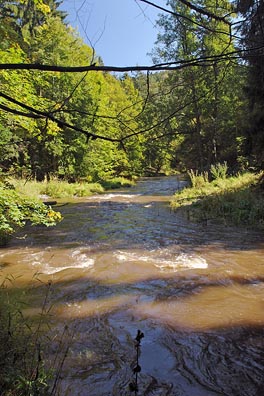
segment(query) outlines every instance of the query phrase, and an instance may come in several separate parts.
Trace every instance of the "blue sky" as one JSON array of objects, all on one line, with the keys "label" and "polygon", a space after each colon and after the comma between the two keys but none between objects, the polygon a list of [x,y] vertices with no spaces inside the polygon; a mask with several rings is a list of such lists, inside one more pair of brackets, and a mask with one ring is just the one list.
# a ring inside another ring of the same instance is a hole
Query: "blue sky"
[{"label": "blue sky", "polygon": [[[67,21],[73,26],[77,28],[81,36],[87,44],[93,45],[97,54],[101,56],[105,65],[125,66],[136,65],[152,65],[151,57],[146,55],[153,49],[156,39],[158,31],[155,25],[159,11],[155,8],[138,1],[132,0],[64,0],[61,9],[66,10],[69,14]],[[165,5],[165,1],[159,1],[159,5]]]}]

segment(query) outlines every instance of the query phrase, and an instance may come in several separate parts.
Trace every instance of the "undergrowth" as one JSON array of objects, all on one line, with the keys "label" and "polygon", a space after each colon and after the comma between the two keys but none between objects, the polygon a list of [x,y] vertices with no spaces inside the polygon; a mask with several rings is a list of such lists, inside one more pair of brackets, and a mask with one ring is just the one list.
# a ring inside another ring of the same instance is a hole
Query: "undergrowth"
[{"label": "undergrowth", "polygon": [[[221,173],[216,171],[214,175],[202,174],[195,174],[193,171],[189,172],[191,187],[187,187],[180,191],[175,193],[171,203],[172,209],[176,210],[183,207],[193,221],[204,221],[210,220],[225,223],[223,224],[245,225],[260,228],[264,228],[264,201],[263,197],[264,193],[261,181],[263,178],[263,173],[255,174],[250,173],[238,174],[235,176],[227,177],[227,168]],[[211,176],[212,181],[209,181],[209,176]]]},{"label": "undergrowth", "polygon": [[0,285],[0,341],[1,345],[0,352],[0,396],[56,396],[59,383],[60,373],[67,354],[68,347],[66,342],[68,329],[66,327],[61,334],[56,336],[61,340],[56,346],[57,350],[53,354],[52,362],[45,358],[48,348],[54,348],[55,346],[51,339],[47,335],[49,328],[48,324],[51,319],[51,306],[49,300],[51,292],[51,284],[45,285],[45,293],[38,317],[25,316],[25,312],[28,307],[26,300],[26,292],[15,288],[12,284],[14,280],[11,278],[6,278],[4,282]]}]

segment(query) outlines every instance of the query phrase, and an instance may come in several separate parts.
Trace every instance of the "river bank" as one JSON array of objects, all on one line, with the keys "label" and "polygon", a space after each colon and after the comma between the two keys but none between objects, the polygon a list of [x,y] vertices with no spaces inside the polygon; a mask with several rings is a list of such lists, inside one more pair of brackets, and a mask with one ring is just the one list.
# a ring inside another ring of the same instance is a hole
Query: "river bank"
[{"label": "river bank", "polygon": [[206,173],[200,174],[190,173],[190,186],[180,191],[176,192],[171,202],[171,207],[174,211],[180,210],[186,213],[188,219],[206,224],[214,222],[227,225],[244,226],[256,229],[264,229],[264,172],[256,174],[250,173],[239,174],[228,178],[224,173],[224,177],[220,176],[210,181]]},{"label": "river bank", "polygon": [[38,182],[30,180],[16,179],[11,179],[10,182],[16,189],[20,193],[32,197],[39,198],[39,197],[62,198],[86,197],[95,194],[99,194],[112,189],[125,188],[133,186],[135,184],[134,180],[129,180],[122,177],[117,177],[112,179],[99,181],[100,182],[91,182],[83,181],[72,183],[65,181],[55,179],[50,181]]}]

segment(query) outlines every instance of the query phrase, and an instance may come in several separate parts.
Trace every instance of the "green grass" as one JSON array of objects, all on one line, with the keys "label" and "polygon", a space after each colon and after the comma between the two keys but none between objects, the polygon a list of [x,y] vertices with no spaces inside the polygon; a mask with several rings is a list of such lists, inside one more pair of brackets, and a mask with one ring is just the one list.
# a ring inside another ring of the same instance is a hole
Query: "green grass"
[{"label": "green grass", "polygon": [[28,196],[32,198],[38,198],[42,195],[46,195],[52,198],[62,198],[83,197],[90,196],[94,194],[103,193],[105,190],[121,188],[130,187],[135,184],[135,182],[121,177],[110,179],[108,180],[100,181],[100,183],[89,183],[85,182],[77,183],[69,183],[65,181],[52,180],[48,182],[38,182],[30,180],[28,181],[15,179],[11,179],[9,183],[13,184],[17,191],[22,194]]},{"label": "green grass", "polygon": [[[188,213],[189,217],[195,221],[210,220],[221,222],[225,224],[244,225],[264,229],[264,195],[263,186],[261,189],[261,180],[263,180],[263,173],[258,174],[246,173],[240,174],[234,177],[219,177],[211,182],[204,180],[202,184],[194,182],[192,186],[186,188],[175,194],[171,203],[172,210],[176,210],[182,208]],[[201,175],[197,175],[199,178]]]},{"label": "green grass", "polygon": [[98,183],[70,183],[62,181],[53,180],[49,182],[39,182],[33,181],[17,180],[15,179],[10,181],[15,187],[17,191],[23,194],[28,196],[37,198],[42,195],[46,195],[52,198],[61,198],[80,197],[89,196],[96,193],[100,193],[104,192],[104,188]]},{"label": "green grass", "polygon": [[114,189],[131,187],[131,186],[135,185],[135,182],[133,180],[129,180],[123,177],[115,177],[117,178],[108,179],[110,180],[101,181],[102,186],[107,190]]}]

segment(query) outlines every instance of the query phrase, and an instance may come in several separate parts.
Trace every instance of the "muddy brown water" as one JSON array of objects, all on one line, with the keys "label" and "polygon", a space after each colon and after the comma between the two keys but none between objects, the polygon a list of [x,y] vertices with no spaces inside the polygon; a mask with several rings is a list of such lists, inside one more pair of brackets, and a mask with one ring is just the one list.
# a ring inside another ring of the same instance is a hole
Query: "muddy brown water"
[{"label": "muddy brown water", "polygon": [[[61,395],[84,396],[131,395],[128,385],[134,377],[132,371],[135,360],[134,339],[139,328],[144,334],[140,357],[141,372],[138,377],[139,395],[218,396],[264,396],[264,250],[263,235],[244,228],[240,229],[210,224],[193,224],[179,214],[170,212],[169,200],[175,190],[182,187],[184,182],[175,177],[142,179],[134,188],[76,200],[59,207],[65,219],[55,228],[30,227],[11,242],[8,248],[0,249],[1,277],[11,276],[20,287],[30,284],[34,273],[43,282],[52,281],[52,330],[55,334],[66,323],[71,331],[70,349],[61,375],[60,388]],[[39,298],[43,291],[41,287],[32,289],[32,312],[40,308]]]}]

